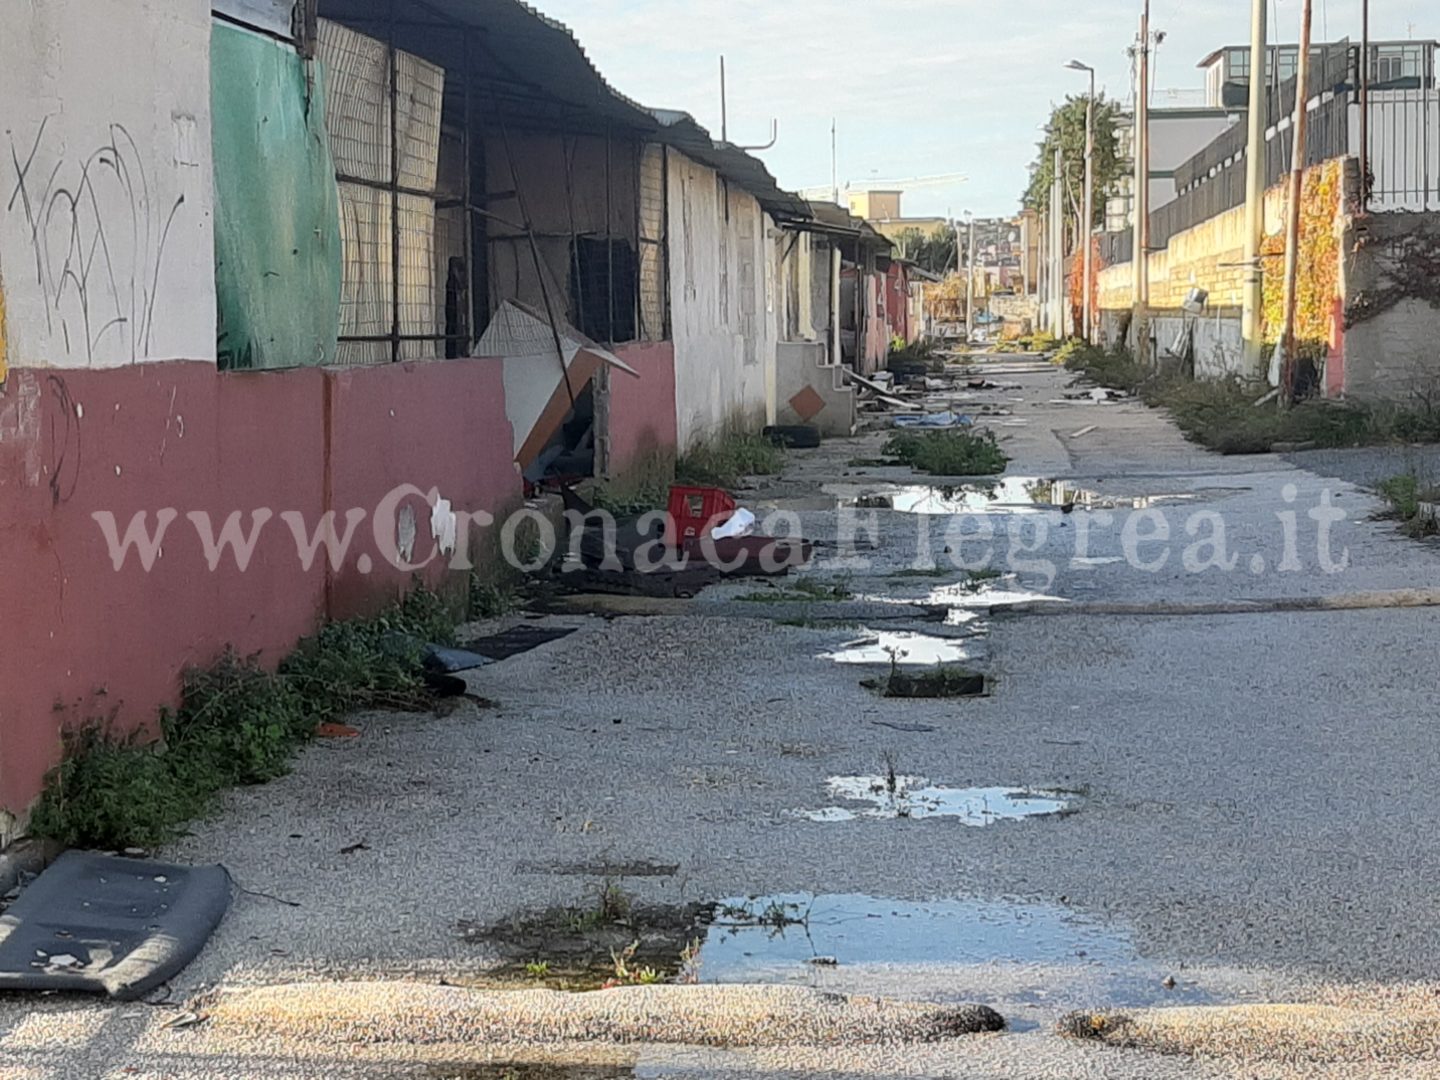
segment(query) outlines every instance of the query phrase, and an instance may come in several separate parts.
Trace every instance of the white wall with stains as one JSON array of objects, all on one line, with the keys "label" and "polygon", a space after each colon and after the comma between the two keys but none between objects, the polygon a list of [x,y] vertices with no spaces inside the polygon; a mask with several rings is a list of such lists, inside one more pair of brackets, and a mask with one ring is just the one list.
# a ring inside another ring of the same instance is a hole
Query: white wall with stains
[{"label": "white wall with stains", "polygon": [[730,429],[755,431],[775,419],[776,355],[781,310],[777,298],[774,225],[751,195],[729,184],[710,169],[673,150],[669,151],[668,229],[671,318],[675,352],[677,435],[681,452]]},{"label": "white wall with stains", "polygon": [[209,73],[210,7],[208,0],[9,0],[0,7],[0,270],[9,366],[100,367],[163,359],[213,360],[216,352]]}]

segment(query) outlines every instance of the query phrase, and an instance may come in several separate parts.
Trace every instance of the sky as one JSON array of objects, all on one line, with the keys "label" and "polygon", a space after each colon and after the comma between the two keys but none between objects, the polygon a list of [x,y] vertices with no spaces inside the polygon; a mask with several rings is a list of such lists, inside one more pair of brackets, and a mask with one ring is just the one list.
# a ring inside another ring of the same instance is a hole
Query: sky
[{"label": "sky", "polygon": [[[787,189],[830,186],[832,119],[837,123],[839,186],[948,176],[907,190],[903,206],[906,216],[1010,215],[1017,211],[1037,142],[1053,105],[1088,88],[1087,75],[1063,68],[1072,57],[1097,68],[1097,85],[1113,98],[1128,99],[1132,78],[1127,50],[1138,34],[1139,0],[642,0],[528,0],[534,7],[568,25],[611,86],[648,106],[682,109],[720,135],[719,55],[726,55],[730,140],[743,146],[768,142],[772,117],[779,122],[779,142],[759,155]],[[1156,56],[1157,105],[1172,87],[1199,95],[1205,83],[1196,63],[1217,46],[1249,43],[1250,4],[1243,0],[1152,0],[1151,28],[1167,34]],[[1440,13],[1433,0],[1372,0],[1372,39],[1440,38]],[[1360,0],[1313,0],[1316,41],[1360,36]],[[1271,41],[1298,40],[1302,0],[1271,0]]]}]

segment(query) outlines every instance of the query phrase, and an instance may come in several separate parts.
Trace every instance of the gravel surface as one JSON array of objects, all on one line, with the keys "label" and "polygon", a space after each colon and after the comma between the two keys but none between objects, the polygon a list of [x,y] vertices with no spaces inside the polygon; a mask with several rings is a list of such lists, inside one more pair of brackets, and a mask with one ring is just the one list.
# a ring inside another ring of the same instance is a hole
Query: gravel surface
[{"label": "gravel surface", "polygon": [[[958,569],[939,577],[895,577],[922,553],[943,554],[946,520],[877,510],[875,548],[863,566],[840,562],[832,549],[806,574],[852,594],[819,612],[856,625],[818,626],[815,605],[768,605],[740,599],[758,584],[719,587],[673,614],[629,618],[551,617],[577,634],[468,676],[495,710],[464,708],[447,717],[370,713],[353,719],[361,738],[315,743],[286,779],[228,795],[223,810],[165,856],[226,863],[241,885],[300,905],[243,894],[206,951],[175,985],[176,1003],[198,990],[354,978],[454,982],[481,977],[499,958],[458,929],[563,905],[593,908],[609,867],[634,862],[677,869],[613,882],[637,903],[674,904],[777,893],[862,894],[899,900],[974,899],[1001,905],[1019,928],[1058,926],[1060,950],[1037,951],[1025,933],[1002,932],[983,960],[936,955],[932,963],[804,965],[776,977],[828,992],[997,1008],[1013,1032],[919,1047],[632,1048],[620,1057],[646,1075],[1097,1077],[1435,1076],[1436,1065],[1404,1056],[1366,1066],[1177,1057],[1059,1038],[1055,1024],[1071,1009],[1126,1010],[1165,1004],[1169,974],[1178,1005],[1329,1004],[1408,1016],[1437,971],[1440,853],[1430,835],[1440,742],[1434,721],[1434,609],[1159,617],[1116,615],[974,618],[945,632],[983,634],[980,665],[993,679],[992,697],[963,701],[885,700],[858,685],[871,670],[822,659],[883,612],[885,629],[927,625],[923,605],[940,601],[982,612],[997,595],[1036,592],[1072,600],[1197,601],[1436,586],[1437,547],[1399,537],[1369,494],[1276,457],[1215,458],[1184,442],[1160,415],[1134,404],[1053,406],[1066,376],[1021,373],[1015,425],[1001,428],[1015,476],[1066,478],[1109,495],[1195,495],[1161,507],[1177,546],[1166,566],[1153,574],[1111,561],[1073,565],[1074,533],[1088,513],[1055,514],[1050,536],[1019,558],[1054,561],[1053,581],[1031,570],[977,587]],[[413,1048],[273,1054],[261,1044],[208,1047],[204,1031],[161,1028],[176,1011],[82,1001],[0,1001],[0,1075],[20,1077],[431,1076],[446,1059]],[[1066,789],[1075,800],[1068,814],[972,828],[954,819],[807,821],[795,813],[829,805],[828,778],[885,773],[887,767],[946,786]],[[808,534],[832,540],[839,530],[822,484],[916,483],[907,473],[849,466],[879,445],[874,435],[793,454],[786,475],[743,495],[747,505],[795,503]],[[1189,573],[1180,562],[1190,513],[1216,510],[1241,557],[1234,572]],[[1326,490],[1347,513],[1334,538],[1350,555],[1343,572],[1324,571],[1306,514]],[[1065,947],[1068,921],[1104,927],[1110,945]],[[1288,511],[1297,511],[1300,569],[1281,571]],[[1047,515],[992,514],[998,538]],[[1104,560],[1122,553],[1120,525],[1087,549]],[[526,1049],[489,1043],[468,1046],[466,1062]]]}]

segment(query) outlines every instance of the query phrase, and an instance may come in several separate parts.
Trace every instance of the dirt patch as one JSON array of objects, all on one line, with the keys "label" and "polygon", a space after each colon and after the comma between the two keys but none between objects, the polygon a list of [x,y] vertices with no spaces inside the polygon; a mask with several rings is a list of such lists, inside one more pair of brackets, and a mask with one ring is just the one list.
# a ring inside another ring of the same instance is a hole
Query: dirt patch
[{"label": "dirt patch", "polygon": [[465,941],[494,948],[501,956],[501,964],[481,978],[462,980],[468,986],[526,986],[573,991],[595,990],[614,986],[688,981],[687,966],[697,952],[715,912],[712,904],[632,906],[617,887],[608,883],[594,906],[557,908],[534,914],[523,914],[490,926],[461,920],[456,927]]},{"label": "dirt patch", "polygon": [[989,685],[985,676],[962,667],[941,665],[915,673],[901,670],[898,663],[884,679],[869,679],[862,681],[861,685],[878,691],[886,698],[925,699],[976,698],[989,696]]}]

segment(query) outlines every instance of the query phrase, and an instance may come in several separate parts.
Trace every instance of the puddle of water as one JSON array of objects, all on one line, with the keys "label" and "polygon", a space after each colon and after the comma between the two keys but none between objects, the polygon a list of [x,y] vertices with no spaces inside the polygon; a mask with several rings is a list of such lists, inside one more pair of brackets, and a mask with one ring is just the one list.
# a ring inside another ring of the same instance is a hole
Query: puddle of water
[{"label": "puddle of water", "polygon": [[1205,1004],[1214,999],[1189,980],[1168,989],[1163,982],[1169,971],[1140,958],[1127,931],[1058,905],[1001,900],[901,901],[856,894],[784,894],[722,900],[700,951],[700,977],[707,982],[775,982],[848,987],[860,968],[866,992],[913,989],[917,983],[946,987],[945,992],[1016,1006],[1012,1030],[1025,1028],[1024,1010],[1106,1004],[1134,1007],[1165,1004]]},{"label": "puddle of water", "polygon": [[935,665],[973,659],[961,642],[947,638],[911,632],[866,631],[864,637],[846,643],[833,651],[821,654],[820,658],[844,664],[889,665],[893,660],[901,665]]},{"label": "puddle of water", "polygon": [[1079,487],[1064,481],[1054,481],[1032,476],[1004,476],[993,480],[956,485],[901,484],[861,487],[854,485],[827,485],[822,489],[835,496],[841,505],[859,509],[889,509],[903,513],[937,515],[970,514],[1017,514],[1053,511],[1059,509],[1108,510],[1145,509],[1199,500],[1201,493],[1161,493],[1142,495],[1111,494]]},{"label": "puddle of water", "polygon": [[1127,935],[1059,906],[975,900],[898,901],[857,894],[818,895],[784,894],[722,901],[701,949],[701,973],[706,981],[737,981],[776,967],[812,966],[816,957],[835,960],[837,965],[881,965],[984,964],[1000,961],[1049,964],[1075,963],[1077,959],[1097,963],[1120,963],[1135,956]]},{"label": "puddle of water", "polygon": [[826,783],[831,798],[869,806],[833,806],[797,813],[808,820],[826,822],[851,821],[862,818],[896,819],[953,818],[968,826],[983,827],[1000,821],[1059,814],[1070,807],[1070,797],[1058,792],[999,787],[957,788],[932,785],[927,778],[916,776],[833,776]]},{"label": "puddle of water", "polygon": [[826,485],[824,490],[837,496],[841,505],[861,509],[888,509],[903,513],[936,515],[994,513],[1033,513],[1040,509],[1029,491],[1036,482],[1036,478],[1000,477],[994,480],[960,485],[887,485],[860,489],[852,485]]},{"label": "puddle of water", "polygon": [[1080,488],[1062,481],[1040,482],[1032,484],[1030,491],[1035,501],[1053,507],[1070,507],[1089,510],[1143,509],[1198,500],[1199,496],[1194,493],[1167,493],[1137,496],[1116,495]]},{"label": "puddle of water", "polygon": [[1039,601],[1065,602],[1063,598],[1048,594],[987,584],[962,583],[954,585],[939,586],[933,589],[922,602],[929,605],[947,606],[953,609],[986,609],[994,605]]}]

